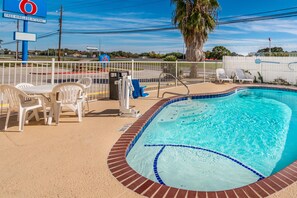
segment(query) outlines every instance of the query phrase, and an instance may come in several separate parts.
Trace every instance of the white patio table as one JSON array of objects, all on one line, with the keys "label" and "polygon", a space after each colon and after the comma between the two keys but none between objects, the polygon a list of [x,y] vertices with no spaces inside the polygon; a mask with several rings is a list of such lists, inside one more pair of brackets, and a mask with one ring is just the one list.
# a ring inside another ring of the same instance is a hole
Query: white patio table
[{"label": "white patio table", "polygon": [[22,92],[23,91],[28,94],[37,95],[43,95],[48,101],[50,105],[50,112],[47,121],[48,125],[51,125],[52,121],[52,119],[54,112],[51,112],[54,110],[52,101],[54,101],[51,99],[52,95],[52,91],[56,84],[51,84],[49,85],[39,85],[30,87],[26,87],[22,88]]},{"label": "white patio table", "polygon": [[[30,87],[26,87],[22,88],[23,91],[28,94],[37,95],[43,95],[48,101],[50,105],[50,110],[47,121],[47,124],[50,125],[52,124],[52,121],[55,113],[54,110],[54,102],[53,104],[54,99],[51,97],[54,97],[52,92],[54,87],[58,84],[50,84],[48,85],[39,85]],[[83,85],[84,87],[86,86],[84,85]]]},{"label": "white patio table", "polygon": [[28,94],[37,94],[39,95],[46,94],[44,95],[52,93],[53,88],[57,85],[55,84],[51,84],[49,85],[40,85],[28,87],[22,88],[23,91]]}]

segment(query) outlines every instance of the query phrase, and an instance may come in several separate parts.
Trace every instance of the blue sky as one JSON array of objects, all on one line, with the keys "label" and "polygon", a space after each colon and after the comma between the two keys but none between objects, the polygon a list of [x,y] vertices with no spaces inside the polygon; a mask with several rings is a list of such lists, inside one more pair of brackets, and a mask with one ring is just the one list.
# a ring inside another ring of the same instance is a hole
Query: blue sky
[{"label": "blue sky", "polygon": [[[86,31],[100,31],[105,30],[130,28],[134,29],[147,27],[170,26],[172,14],[174,7],[170,4],[170,0],[127,0],[123,1],[119,0],[91,0],[87,1],[79,0],[59,0],[55,1],[47,1],[48,11],[47,24],[29,23],[29,32],[34,32],[40,35],[54,31],[58,29],[59,7],[62,3],[64,7],[64,19],[63,30]],[[208,50],[217,45],[222,45],[237,53],[246,54],[268,46],[268,38],[272,37],[272,46],[279,46],[289,51],[297,50],[297,17],[247,23],[241,23],[218,26],[215,31],[210,34],[209,38],[204,47],[204,50]],[[87,46],[98,47],[101,42],[101,49],[105,51],[123,50],[124,51],[141,52],[154,51],[158,53],[165,53],[175,51],[183,52],[183,40],[181,35],[177,29],[168,31],[122,34],[93,35],[63,34],[62,47],[67,48],[85,50]],[[293,7],[297,6],[297,2],[290,0],[251,0],[247,1],[225,0],[219,0],[221,7],[219,13],[219,18],[231,16],[240,15]],[[12,35],[16,28],[16,24],[14,20],[6,19],[0,17],[0,38],[6,42],[12,41]],[[51,37],[45,38],[29,44],[29,49],[37,49],[58,48],[58,34]],[[15,49],[15,44],[3,45],[3,48]],[[1,13],[3,0],[0,0],[0,7]]]}]

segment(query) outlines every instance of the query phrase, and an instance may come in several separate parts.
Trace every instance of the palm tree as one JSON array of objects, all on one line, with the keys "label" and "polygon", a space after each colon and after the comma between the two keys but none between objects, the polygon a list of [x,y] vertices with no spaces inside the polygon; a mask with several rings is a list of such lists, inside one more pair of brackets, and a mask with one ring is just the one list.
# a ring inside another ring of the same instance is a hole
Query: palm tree
[{"label": "palm tree", "polygon": [[[217,0],[171,0],[171,3],[176,6],[174,14],[172,19],[174,24],[179,28],[183,36],[186,47],[186,59],[189,61],[201,61],[204,56],[203,50],[203,46],[206,41],[208,37],[209,32],[213,31],[216,25],[216,21],[215,18],[219,4]],[[197,69],[195,65],[191,69],[191,77],[197,77]]]}]

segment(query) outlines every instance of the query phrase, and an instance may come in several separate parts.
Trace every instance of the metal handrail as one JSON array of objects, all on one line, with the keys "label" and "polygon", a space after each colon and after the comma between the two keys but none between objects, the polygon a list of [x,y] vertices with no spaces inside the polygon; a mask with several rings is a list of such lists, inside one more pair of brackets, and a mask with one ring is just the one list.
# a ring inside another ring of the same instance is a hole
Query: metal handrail
[{"label": "metal handrail", "polygon": [[164,95],[167,93],[167,94],[180,95],[185,96],[189,96],[190,92],[190,91],[187,85],[178,78],[173,75],[170,73],[164,73],[164,72],[160,74],[159,77],[158,88],[157,97],[159,98],[160,89],[161,77],[163,75],[167,75],[171,76],[175,79],[179,81],[185,88],[186,86],[187,92],[187,94],[181,94],[173,92],[164,92],[162,95],[162,98],[164,98]]}]

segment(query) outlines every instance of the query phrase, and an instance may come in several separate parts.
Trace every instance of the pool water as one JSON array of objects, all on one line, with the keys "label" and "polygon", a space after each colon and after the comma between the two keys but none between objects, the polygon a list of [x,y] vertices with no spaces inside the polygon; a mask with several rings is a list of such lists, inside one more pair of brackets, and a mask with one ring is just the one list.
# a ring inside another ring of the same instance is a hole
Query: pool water
[{"label": "pool water", "polygon": [[294,143],[297,138],[297,92],[262,89],[243,89],[230,96],[207,99],[188,100],[174,103],[167,106],[161,111],[149,125],[127,156],[127,160],[130,166],[143,176],[165,185],[189,190],[208,191],[215,191],[232,189],[253,183],[281,170],[297,159],[297,147]]}]

